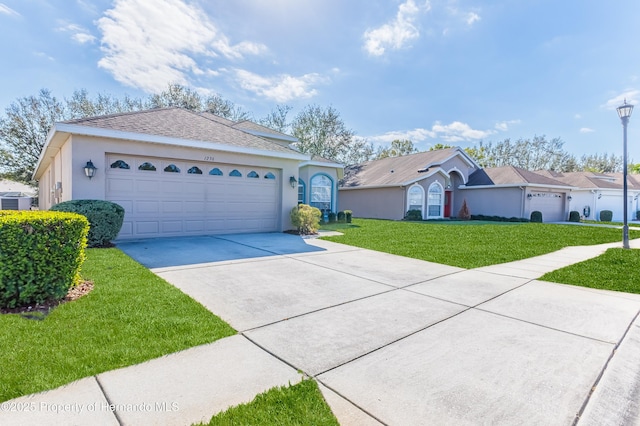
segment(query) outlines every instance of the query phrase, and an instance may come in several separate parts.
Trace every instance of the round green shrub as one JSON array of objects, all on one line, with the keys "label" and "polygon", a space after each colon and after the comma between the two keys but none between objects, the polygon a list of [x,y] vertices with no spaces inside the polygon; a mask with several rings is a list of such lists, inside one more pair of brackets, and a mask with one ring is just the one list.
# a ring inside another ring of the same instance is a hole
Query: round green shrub
[{"label": "round green shrub", "polygon": [[580,213],[577,211],[571,211],[569,215],[569,222],[580,222]]},{"label": "round green shrub", "polygon": [[0,308],[11,308],[26,306],[51,300],[59,300],[65,298],[69,288],[81,282],[80,269],[85,257],[86,236],[89,226],[87,219],[81,215],[71,213],[39,211],[17,211],[12,213],[0,212]]},{"label": "round green shrub", "polygon": [[[345,213],[345,217],[346,223],[352,223],[352,211],[350,210],[345,210],[344,213]],[[639,219],[640,221],[640,218]]]},{"label": "round green shrub", "polygon": [[50,210],[52,211],[71,212],[80,214],[86,217],[89,222],[90,227],[87,239],[88,241],[88,247],[102,247],[108,245],[110,241],[116,238],[122,226],[124,217],[124,209],[119,205],[110,201],[98,200],[71,200],[54,205]]},{"label": "round green shrub", "polygon": [[600,221],[607,222],[611,222],[613,217],[613,212],[610,210],[601,210],[600,213]]},{"label": "round green shrub", "polygon": [[296,227],[299,234],[303,235],[314,234],[318,232],[320,218],[322,214],[318,208],[303,204],[299,204],[298,206],[293,208],[290,213],[290,217],[292,224]]},{"label": "round green shrub", "polygon": [[531,214],[530,218],[530,222],[541,223],[543,222],[543,219],[542,212],[538,211],[533,211]]},{"label": "round green shrub", "polygon": [[333,212],[329,212],[328,215],[328,217],[329,223],[333,223],[336,222],[337,214]]},{"label": "round green shrub", "polygon": [[412,221],[419,221],[423,220],[422,214],[421,210],[408,210],[404,218],[405,220]]},{"label": "round green shrub", "polygon": [[345,212],[343,211],[339,211],[337,214],[337,218],[338,222],[345,222]]}]

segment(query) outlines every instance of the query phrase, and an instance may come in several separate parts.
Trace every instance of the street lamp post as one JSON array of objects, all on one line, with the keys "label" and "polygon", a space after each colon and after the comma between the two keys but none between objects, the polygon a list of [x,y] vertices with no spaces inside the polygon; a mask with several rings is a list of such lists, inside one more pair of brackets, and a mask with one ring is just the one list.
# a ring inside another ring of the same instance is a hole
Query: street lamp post
[{"label": "street lamp post", "polygon": [[633,109],[633,105],[627,103],[625,98],[623,105],[616,108],[623,125],[623,249],[629,249],[628,214],[628,206],[627,193],[628,189],[627,178],[628,169],[627,154],[627,125]]}]

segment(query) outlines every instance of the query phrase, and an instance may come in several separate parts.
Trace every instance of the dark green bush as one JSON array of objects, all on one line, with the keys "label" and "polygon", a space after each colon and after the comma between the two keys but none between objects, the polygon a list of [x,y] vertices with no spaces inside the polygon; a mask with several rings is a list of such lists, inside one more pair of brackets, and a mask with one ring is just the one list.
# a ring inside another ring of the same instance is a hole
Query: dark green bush
[{"label": "dark green bush", "polygon": [[580,213],[577,211],[571,211],[569,215],[569,222],[580,222]]},{"label": "dark green bush", "polygon": [[351,223],[352,221],[352,211],[350,210],[345,210],[344,213],[345,213],[345,217],[346,223]]},{"label": "dark green bush", "polygon": [[88,247],[101,247],[109,244],[110,241],[116,238],[122,226],[124,217],[124,209],[119,205],[112,202],[101,200],[72,200],[57,204],[50,208],[51,211],[70,212],[81,214],[88,219],[90,227],[88,237]]},{"label": "dark green bush", "polygon": [[405,220],[412,221],[418,221],[423,220],[422,213],[420,210],[408,210],[404,218]]},{"label": "dark green bush", "polygon": [[328,215],[328,219],[329,223],[333,223],[336,222],[337,214],[333,212],[329,212]]},{"label": "dark green bush", "polygon": [[529,219],[523,218],[511,217],[511,218],[496,216],[475,215],[471,215],[471,220],[486,221],[510,222],[529,222]]},{"label": "dark green bush", "polygon": [[639,220],[640,222],[640,210],[638,211],[636,211],[636,220]]},{"label": "dark green bush", "polygon": [[304,235],[317,233],[319,226],[319,222],[322,215],[321,211],[317,208],[304,204],[300,204],[291,210],[290,217],[292,224],[296,227],[299,234]]},{"label": "dark green bush", "polygon": [[7,308],[26,306],[36,303],[42,303],[48,300],[59,300],[65,297],[69,288],[80,283],[80,269],[85,257],[86,238],[89,228],[88,220],[82,215],[70,213],[38,211],[18,211],[14,212],[0,212],[0,307]]},{"label": "dark green bush", "polygon": [[337,214],[337,221],[340,222],[345,222],[345,212],[343,211],[339,211]]},{"label": "dark green bush", "polygon": [[543,222],[543,219],[542,212],[538,211],[534,211],[531,213],[530,222],[541,223]]},{"label": "dark green bush", "polygon": [[613,212],[610,210],[601,210],[600,213],[600,221],[607,222],[611,222],[613,217]]}]

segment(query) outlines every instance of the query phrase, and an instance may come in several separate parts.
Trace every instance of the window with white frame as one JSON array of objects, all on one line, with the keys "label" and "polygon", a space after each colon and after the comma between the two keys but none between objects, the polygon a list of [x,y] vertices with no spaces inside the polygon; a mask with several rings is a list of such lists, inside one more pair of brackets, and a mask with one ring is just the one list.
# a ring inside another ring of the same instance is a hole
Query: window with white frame
[{"label": "window with white frame", "polygon": [[322,211],[332,211],[332,198],[333,182],[327,175],[315,175],[310,182],[311,187],[310,200],[310,206],[316,207]]},{"label": "window with white frame", "polygon": [[437,182],[435,182],[430,185],[428,192],[427,205],[428,203],[427,212],[427,218],[438,218],[442,217],[443,197],[443,191],[442,186]]},{"label": "window with white frame", "polygon": [[298,204],[304,204],[305,202],[305,198],[306,194],[305,193],[306,187],[303,180],[299,178],[298,183]]},{"label": "window with white frame", "polygon": [[410,187],[408,191],[407,200],[407,211],[412,210],[418,210],[423,212],[424,200],[424,188],[420,185],[417,184]]}]

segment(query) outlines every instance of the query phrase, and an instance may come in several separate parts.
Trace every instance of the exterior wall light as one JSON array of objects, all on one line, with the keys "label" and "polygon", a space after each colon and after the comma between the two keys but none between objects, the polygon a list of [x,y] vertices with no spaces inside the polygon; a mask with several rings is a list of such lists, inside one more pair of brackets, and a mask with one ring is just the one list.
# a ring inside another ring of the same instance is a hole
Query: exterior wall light
[{"label": "exterior wall light", "polygon": [[296,176],[291,176],[289,180],[289,182],[292,188],[295,188],[298,182],[297,181],[295,177]]},{"label": "exterior wall light", "polygon": [[85,175],[90,179],[95,175],[95,172],[97,169],[94,165],[90,159],[86,164],[84,168]]},{"label": "exterior wall light", "polygon": [[572,200],[572,196],[570,195],[568,195],[567,198],[568,201],[571,201]]}]

